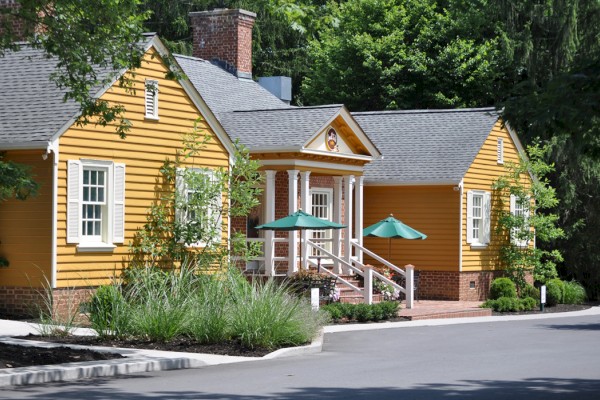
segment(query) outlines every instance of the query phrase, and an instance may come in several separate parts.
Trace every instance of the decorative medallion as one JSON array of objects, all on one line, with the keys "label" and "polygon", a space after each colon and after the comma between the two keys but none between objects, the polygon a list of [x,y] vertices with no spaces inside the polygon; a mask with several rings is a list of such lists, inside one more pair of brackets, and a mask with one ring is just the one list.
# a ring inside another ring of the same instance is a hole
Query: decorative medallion
[{"label": "decorative medallion", "polygon": [[326,139],[326,146],[328,150],[333,151],[338,151],[337,143],[338,141],[337,133],[334,128],[331,127],[327,132]]}]

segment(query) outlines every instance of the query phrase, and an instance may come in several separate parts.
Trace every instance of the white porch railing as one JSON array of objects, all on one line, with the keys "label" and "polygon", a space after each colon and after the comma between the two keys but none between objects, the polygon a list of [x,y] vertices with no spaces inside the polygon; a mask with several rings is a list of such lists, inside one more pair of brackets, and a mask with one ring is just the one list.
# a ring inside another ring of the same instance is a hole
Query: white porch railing
[{"label": "white porch railing", "polygon": [[[352,243],[353,247],[376,260],[392,270],[404,276],[406,284],[406,289],[376,271],[373,271],[373,275],[383,282],[392,286],[396,289],[405,294],[406,300],[406,308],[413,308],[414,296],[414,267],[410,265],[405,266],[406,270],[405,271],[398,267],[354,241]],[[365,269],[365,265],[353,258],[353,262]]]}]

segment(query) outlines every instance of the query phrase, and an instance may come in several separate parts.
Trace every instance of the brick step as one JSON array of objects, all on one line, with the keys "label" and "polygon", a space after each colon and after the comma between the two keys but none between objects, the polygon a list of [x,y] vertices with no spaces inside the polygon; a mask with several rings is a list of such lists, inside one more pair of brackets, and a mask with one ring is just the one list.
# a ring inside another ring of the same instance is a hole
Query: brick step
[{"label": "brick step", "polygon": [[[350,294],[340,295],[340,299],[339,300],[341,303],[356,304],[364,303],[364,299],[363,295],[352,292],[352,294]],[[383,301],[383,296],[379,294],[373,294],[373,303],[378,303],[382,301]]]}]

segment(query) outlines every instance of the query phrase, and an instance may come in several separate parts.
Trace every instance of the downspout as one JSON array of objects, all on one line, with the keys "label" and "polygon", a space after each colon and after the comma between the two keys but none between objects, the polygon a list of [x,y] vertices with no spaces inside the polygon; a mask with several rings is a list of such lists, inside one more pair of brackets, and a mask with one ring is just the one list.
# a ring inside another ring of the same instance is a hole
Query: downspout
[{"label": "downspout", "polygon": [[57,217],[58,209],[58,175],[59,153],[58,139],[56,139],[49,143],[47,149],[47,154],[51,152],[53,153],[53,162],[52,185],[52,240],[51,263],[51,276],[50,280],[52,289],[57,288],[57,223],[58,215]]},{"label": "downspout", "polygon": [[464,183],[462,178],[458,186],[459,194],[460,198],[459,229],[459,272],[462,272],[463,268],[463,251],[462,253],[463,247],[463,235],[462,237],[463,231],[463,189]]}]

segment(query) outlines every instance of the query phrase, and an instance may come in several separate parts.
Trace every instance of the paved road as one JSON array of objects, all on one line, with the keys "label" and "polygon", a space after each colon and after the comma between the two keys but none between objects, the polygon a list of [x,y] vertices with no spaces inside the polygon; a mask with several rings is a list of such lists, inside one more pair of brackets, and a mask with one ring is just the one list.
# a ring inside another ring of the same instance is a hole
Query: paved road
[{"label": "paved road", "polygon": [[427,326],[327,334],[322,354],[299,357],[217,366],[201,369],[150,373],[124,378],[116,378],[0,390],[0,398],[21,399],[110,399],[114,400],[137,399],[294,399],[537,399],[551,400],[576,399],[600,399],[600,315],[589,316],[437,326]]}]

